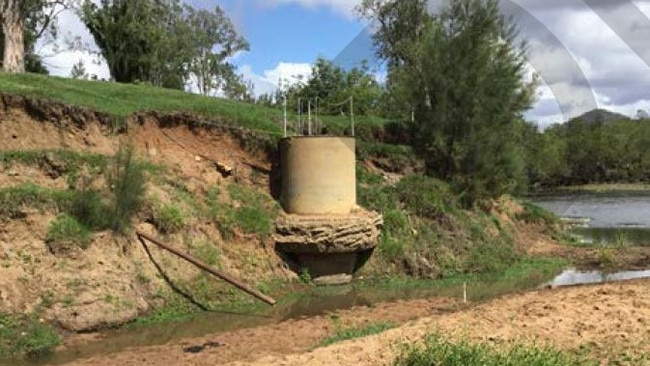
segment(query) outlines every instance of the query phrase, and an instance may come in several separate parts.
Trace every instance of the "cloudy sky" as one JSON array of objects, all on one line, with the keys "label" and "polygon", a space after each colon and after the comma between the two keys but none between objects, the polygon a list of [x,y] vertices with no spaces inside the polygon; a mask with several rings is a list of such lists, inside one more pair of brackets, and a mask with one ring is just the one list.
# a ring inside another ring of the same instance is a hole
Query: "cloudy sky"
[{"label": "cloudy sky", "polygon": [[[543,126],[562,121],[597,107],[635,116],[638,109],[650,110],[650,0],[501,0],[502,11],[516,19],[522,36],[528,41],[530,68],[540,76],[543,81],[535,108],[527,115],[528,119]],[[368,35],[368,24],[357,19],[354,8],[361,0],[187,0],[196,7],[211,8],[218,5],[225,9],[240,31],[251,43],[251,51],[235,56],[234,62],[245,77],[253,81],[258,94],[274,90],[280,78],[288,79],[309,73],[311,63],[319,56],[335,60],[345,66],[354,65],[364,59],[372,59],[373,53]],[[83,58],[90,73],[107,79],[108,73],[105,65],[94,57],[78,52],[49,56],[45,59],[52,74],[67,76],[73,64]],[[73,13],[61,16],[60,25],[63,34],[78,36],[92,47],[92,39]],[[41,48],[42,54],[51,55],[48,45]],[[432,9],[441,1],[432,0]]]}]

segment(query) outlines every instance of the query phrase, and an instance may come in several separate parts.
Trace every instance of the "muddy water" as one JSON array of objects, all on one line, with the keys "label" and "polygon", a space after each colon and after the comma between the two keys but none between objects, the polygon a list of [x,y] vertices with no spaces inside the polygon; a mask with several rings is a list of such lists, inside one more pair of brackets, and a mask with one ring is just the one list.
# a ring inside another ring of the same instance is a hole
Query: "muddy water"
[{"label": "muddy water", "polygon": [[557,273],[533,272],[528,275],[496,279],[461,280],[422,281],[403,283],[396,282],[379,284],[358,283],[348,286],[325,288],[314,288],[288,300],[283,300],[275,307],[262,310],[236,313],[217,312],[201,314],[190,320],[182,322],[172,322],[158,325],[132,326],[119,330],[104,332],[97,341],[72,348],[46,357],[13,364],[23,366],[62,364],[76,359],[99,355],[104,355],[130,348],[166,344],[211,334],[217,337],[219,333],[277,323],[288,320],[321,315],[358,306],[371,306],[382,302],[437,297],[448,297],[462,299],[464,294],[463,283],[467,284],[467,297],[469,301],[482,301],[506,294],[535,288],[553,278]]},{"label": "muddy water", "polygon": [[576,233],[582,236],[585,244],[598,243],[615,243],[620,240],[636,245],[650,245],[650,192],[603,192],[595,194],[587,194],[583,193],[556,195],[549,195],[535,198],[533,202],[563,218],[575,219],[583,225],[574,229]]}]

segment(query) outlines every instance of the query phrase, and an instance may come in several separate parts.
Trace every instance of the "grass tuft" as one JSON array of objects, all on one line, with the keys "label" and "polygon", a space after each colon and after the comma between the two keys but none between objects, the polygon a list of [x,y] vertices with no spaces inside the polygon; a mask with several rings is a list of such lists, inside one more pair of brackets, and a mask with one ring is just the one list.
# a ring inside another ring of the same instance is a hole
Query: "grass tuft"
[{"label": "grass tuft", "polygon": [[347,340],[364,337],[371,335],[378,334],[395,327],[394,323],[384,322],[378,322],[362,327],[354,327],[344,328],[340,327],[338,323],[336,323],[336,329],[335,333],[319,342],[318,347],[324,347],[336,343]]},{"label": "grass tuft", "polygon": [[37,356],[43,355],[52,352],[56,346],[60,344],[61,340],[59,335],[53,328],[34,317],[22,316],[17,316],[0,314],[0,357],[5,358],[14,357]]},{"label": "grass tuft", "polygon": [[87,229],[74,218],[63,214],[51,223],[45,241],[51,253],[64,253],[76,247],[83,249],[87,248],[92,240],[90,231]]},{"label": "grass tuft", "polygon": [[594,362],[563,353],[550,347],[540,347],[517,343],[510,345],[497,345],[486,343],[472,343],[467,340],[462,340],[458,342],[453,342],[443,339],[439,334],[433,334],[426,337],[423,347],[408,345],[404,345],[401,353],[394,362],[395,366],[485,366],[574,366],[595,365]]}]

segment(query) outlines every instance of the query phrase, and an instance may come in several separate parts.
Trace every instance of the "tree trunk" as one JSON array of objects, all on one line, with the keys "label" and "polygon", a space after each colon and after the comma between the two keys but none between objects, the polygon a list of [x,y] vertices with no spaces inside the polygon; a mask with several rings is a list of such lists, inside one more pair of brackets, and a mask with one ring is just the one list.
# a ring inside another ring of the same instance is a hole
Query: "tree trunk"
[{"label": "tree trunk", "polygon": [[20,0],[3,0],[4,4],[2,18],[2,24],[4,35],[4,48],[3,71],[7,73],[21,73],[25,71],[24,54],[24,35],[25,15],[21,9]]}]

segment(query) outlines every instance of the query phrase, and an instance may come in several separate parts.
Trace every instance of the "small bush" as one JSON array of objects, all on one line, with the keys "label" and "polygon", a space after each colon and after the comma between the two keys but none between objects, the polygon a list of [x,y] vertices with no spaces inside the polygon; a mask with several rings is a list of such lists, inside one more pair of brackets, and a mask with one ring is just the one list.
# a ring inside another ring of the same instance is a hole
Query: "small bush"
[{"label": "small bush", "polygon": [[404,346],[403,350],[394,362],[394,366],[427,366],[432,365],[441,366],[565,366],[596,365],[588,360],[582,360],[549,347],[528,346],[523,344],[505,345],[498,348],[493,345],[485,343],[472,344],[466,340],[456,343],[445,340],[437,334],[426,336],[424,347],[414,346]]},{"label": "small bush", "polygon": [[109,228],[110,224],[111,209],[102,199],[100,192],[84,188],[78,191],[75,191],[71,198],[66,211],[80,223],[92,230],[99,231]]},{"label": "small bush", "polygon": [[145,187],[145,177],[146,165],[135,158],[133,146],[120,146],[115,156],[107,175],[107,180],[112,194],[111,201],[111,229],[120,233],[124,233],[130,228],[132,218],[140,209],[144,201]]},{"label": "small bush", "polygon": [[182,211],[177,207],[173,205],[169,204],[158,208],[154,214],[154,224],[158,230],[160,232],[164,234],[172,234],[177,232],[181,230],[185,225],[185,219]]},{"label": "small bush", "polygon": [[52,328],[46,324],[42,323],[37,319],[33,317],[19,316],[12,316],[0,314],[0,356],[5,357],[12,357],[35,356],[46,354],[52,351],[55,347],[59,345],[61,340],[59,334]]},{"label": "small bush", "polygon": [[438,180],[420,175],[410,175],[401,180],[397,186],[397,190],[399,199],[406,208],[419,216],[431,219],[439,219],[454,206],[452,195],[447,184]]},{"label": "small bush", "polygon": [[87,229],[74,218],[63,214],[51,223],[46,238],[46,243],[52,253],[61,253],[66,252],[76,247],[83,249],[87,248],[91,241],[91,234]]}]

